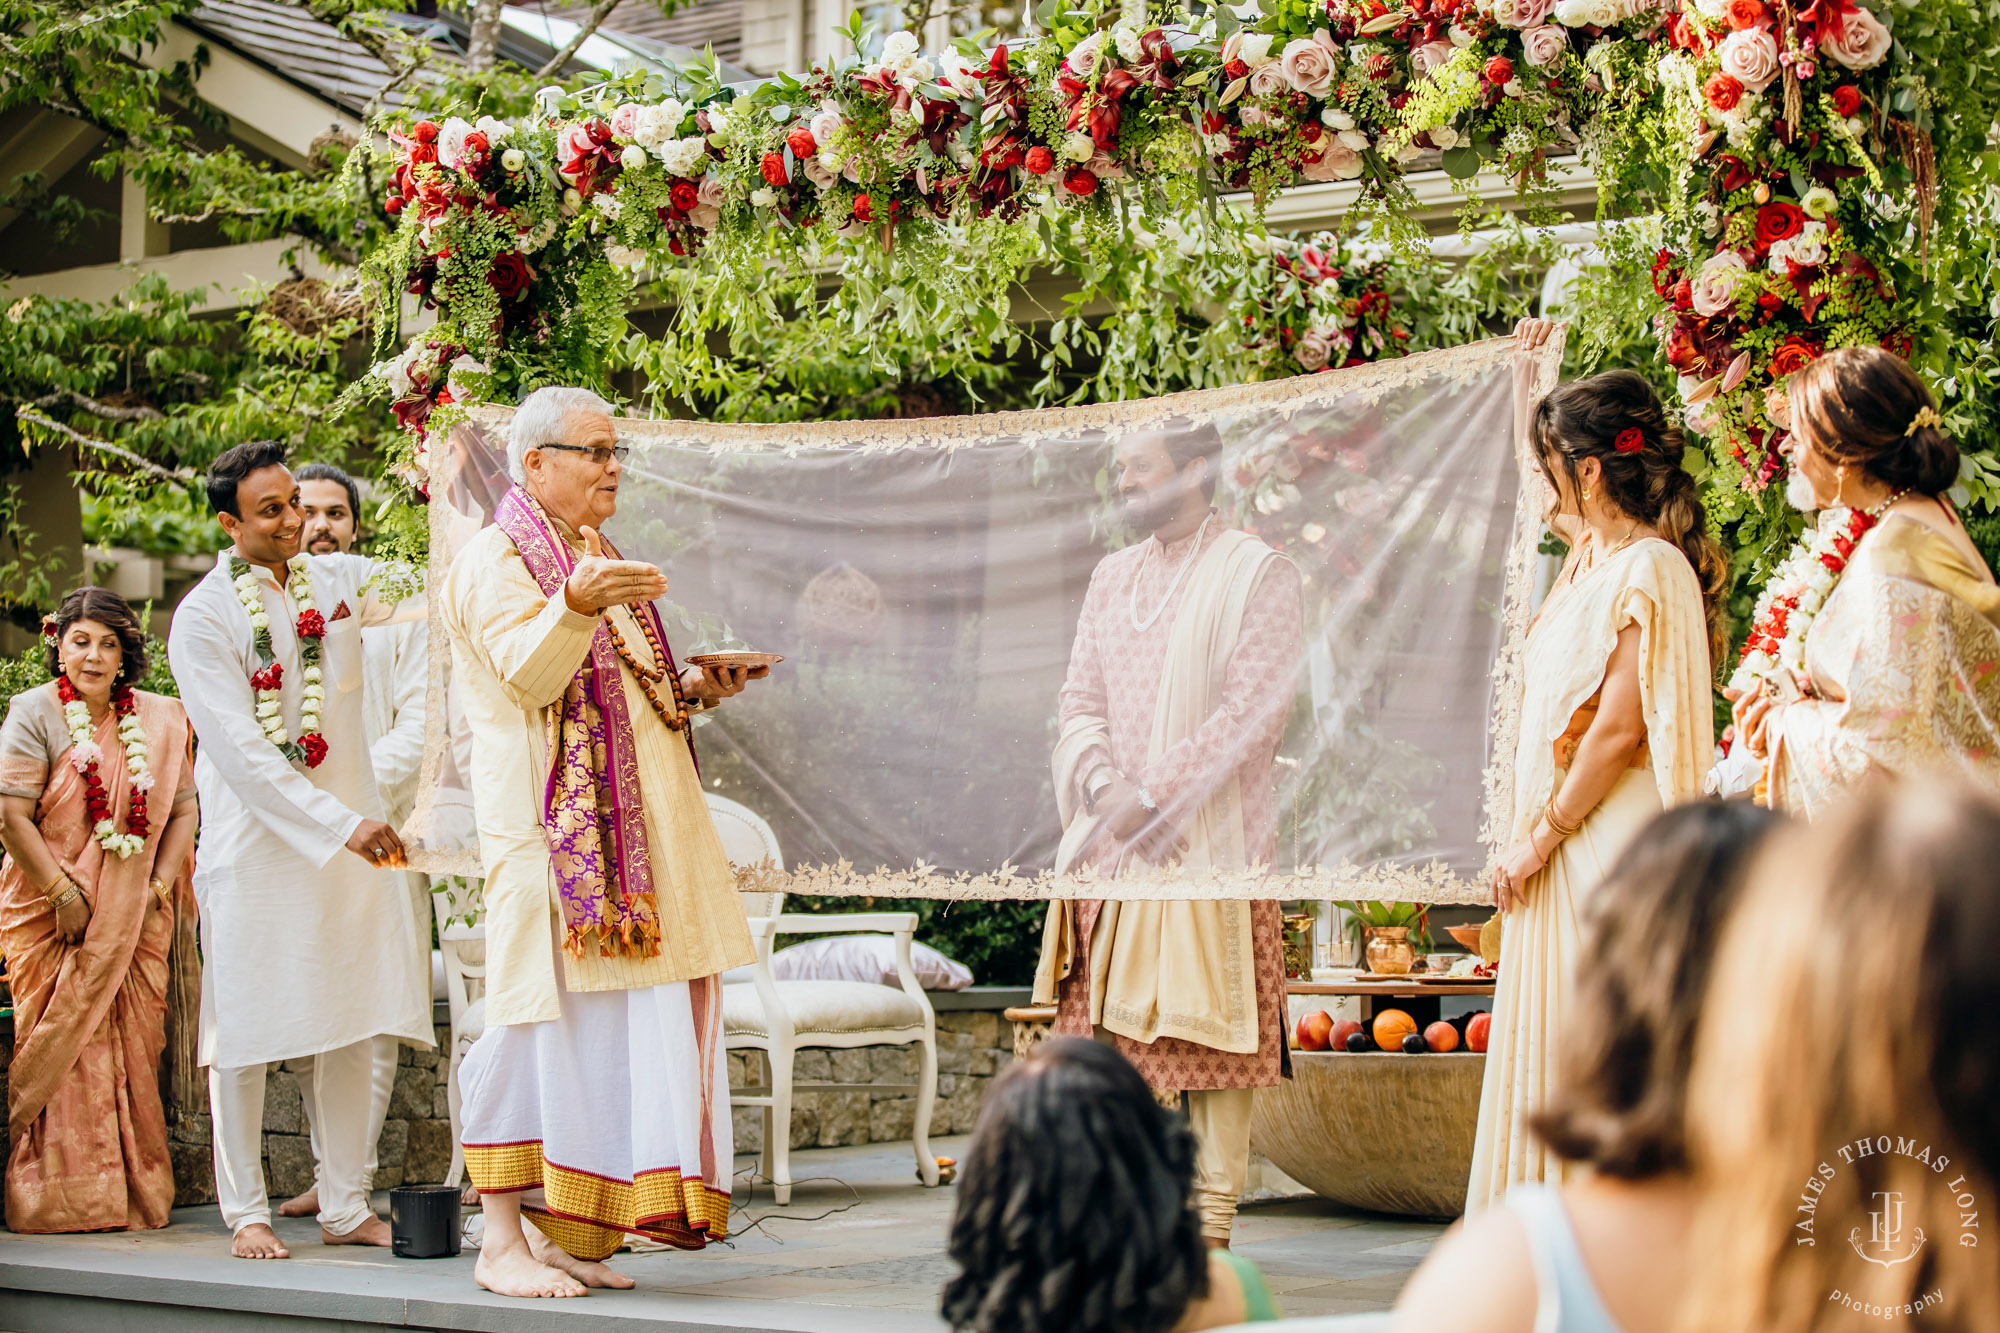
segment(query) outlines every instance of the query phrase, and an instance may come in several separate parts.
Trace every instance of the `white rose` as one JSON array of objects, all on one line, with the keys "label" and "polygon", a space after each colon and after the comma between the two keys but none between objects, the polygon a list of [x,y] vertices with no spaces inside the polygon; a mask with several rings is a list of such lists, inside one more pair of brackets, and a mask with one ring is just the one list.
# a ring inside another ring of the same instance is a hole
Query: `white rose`
[{"label": "white rose", "polygon": [[255,706],[257,716],[266,718],[276,716],[280,709],[280,701],[273,699],[259,701]]},{"label": "white rose", "polygon": [[834,137],[845,123],[844,119],[836,110],[823,110],[811,118],[809,128],[817,144],[824,148]]},{"label": "white rose", "polygon": [[322,681],[321,668],[317,666],[306,666],[302,672],[302,680],[309,683]]},{"label": "white rose", "polygon": [[1269,50],[1274,42],[1274,33],[1243,33],[1236,55],[1253,70],[1274,60]]},{"label": "white rose", "polygon": [[251,612],[249,618],[254,628],[262,630],[268,628],[268,614],[261,610]]},{"label": "white rose", "polygon": [[1868,10],[1856,6],[1842,17],[1840,36],[1828,38],[1823,48],[1832,59],[1850,69],[1865,70],[1878,65],[1888,54],[1892,41],[1890,31]]},{"label": "white rose", "polygon": [[648,156],[645,150],[636,143],[623,149],[619,156],[620,164],[625,168],[631,170],[643,169],[648,164]]},{"label": "white rose", "polygon": [[441,128],[436,142],[437,158],[442,165],[454,170],[461,169],[466,136],[474,130],[472,124],[462,118],[454,116],[447,119]]},{"label": "white rose", "polygon": [[1446,125],[1434,128],[1429,131],[1429,136],[1437,148],[1441,151],[1448,150],[1458,145],[1459,135],[1453,126]]},{"label": "white rose", "polygon": [[881,54],[881,62],[886,65],[895,65],[917,56],[921,49],[921,45],[917,37],[911,32],[899,30],[888,35],[884,42]]},{"label": "white rose", "polygon": [[983,97],[983,86],[959,54],[954,50],[941,53],[938,58],[941,80],[948,89],[962,99],[979,99]]},{"label": "white rose", "polygon": [[1726,250],[1713,256],[1702,265],[1692,284],[1692,303],[1695,310],[1704,317],[1717,315],[1733,308],[1738,294],[1747,276],[1747,267],[1741,257],[1733,251]]},{"label": "white rose", "polygon": [[482,115],[475,124],[475,129],[486,136],[490,146],[496,146],[510,135],[512,127],[506,122],[489,115]]},{"label": "white rose", "polygon": [[777,195],[773,190],[767,187],[760,187],[750,192],[749,201],[754,207],[763,208],[772,207],[777,201]]},{"label": "white rose", "polygon": [[1090,71],[1104,33],[1100,30],[1093,32],[1082,40],[1064,58],[1063,63],[1072,73],[1085,74]]},{"label": "white rose", "polygon": [[631,269],[639,267],[647,258],[645,251],[628,247],[615,243],[608,243],[604,248],[605,259],[616,268]]},{"label": "white rose", "polygon": [[1331,89],[1336,72],[1334,56],[1330,43],[1323,43],[1316,38],[1296,38],[1284,48],[1280,61],[1286,78],[1292,87],[1313,97],[1324,98]]},{"label": "white rose", "polygon": [[1354,128],[1356,124],[1354,117],[1346,111],[1333,107],[1326,107],[1321,114],[1321,120],[1324,125],[1335,130],[1349,130]]},{"label": "white rose", "polygon": [[1338,142],[1350,150],[1359,153],[1367,150],[1372,146],[1368,134],[1357,129],[1347,129],[1339,132],[1335,137]]},{"label": "white rose", "polygon": [[1112,39],[1121,59],[1128,63],[1136,63],[1142,58],[1143,53],[1140,43],[1140,29],[1128,21],[1121,21],[1112,28],[1111,33]]},{"label": "white rose", "polygon": [[520,149],[510,148],[503,151],[501,158],[501,163],[504,170],[510,174],[517,173],[522,170],[526,163],[526,156]]},{"label": "white rose", "polygon": [[110,834],[115,830],[115,823],[110,819],[96,821],[93,827],[95,833],[102,834]]},{"label": "white rose", "polygon": [[1719,55],[1722,72],[1735,78],[1750,92],[1760,93],[1777,78],[1781,68],[1777,43],[1767,31],[1754,29],[1732,31],[1723,41]]},{"label": "white rose", "polygon": [[1807,190],[1801,200],[1801,207],[1809,217],[1823,221],[1834,213],[1838,200],[1834,192],[1827,187],[1816,185]]},{"label": "white rose", "polygon": [[1567,30],[1561,26],[1544,24],[1522,31],[1524,59],[1531,66],[1542,67],[1558,62],[1566,51],[1569,43]]},{"label": "white rose", "polygon": [[1618,22],[1625,16],[1619,0],[1556,0],[1552,13],[1557,22],[1573,27],[1591,26],[1606,27]]},{"label": "white rose", "polygon": [[1065,135],[1060,154],[1064,159],[1078,163],[1087,162],[1095,153],[1097,147],[1089,134],[1078,131],[1071,131]]}]

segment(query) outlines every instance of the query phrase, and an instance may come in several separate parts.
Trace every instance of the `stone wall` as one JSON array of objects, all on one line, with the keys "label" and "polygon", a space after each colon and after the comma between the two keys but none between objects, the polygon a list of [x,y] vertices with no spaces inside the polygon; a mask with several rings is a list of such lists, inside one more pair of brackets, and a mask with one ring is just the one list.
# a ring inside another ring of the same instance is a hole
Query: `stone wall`
[{"label": "stone wall", "polygon": [[[795,1149],[909,1140],[914,1128],[915,1096],[907,1092],[825,1092],[795,1086],[814,1081],[852,1083],[915,1084],[920,1063],[916,1046],[800,1051],[795,1059],[791,1147]],[[939,1077],[930,1131],[933,1137],[970,1132],[988,1086],[1013,1059],[1013,1025],[995,1011],[943,1011],[936,1016]],[[728,1054],[730,1086],[746,1090],[765,1088],[767,1075],[761,1052],[738,1051]],[[762,1108],[738,1107],[733,1110],[735,1146],[739,1154],[763,1150]]]},{"label": "stone wall", "polygon": [[[400,1184],[441,1183],[450,1165],[452,1138],[447,1104],[445,1051],[449,1050],[449,1025],[440,1024],[436,1028],[436,1048],[400,1047],[399,1064],[378,1149],[375,1189],[390,1189]],[[266,1183],[274,1206],[313,1186],[313,1160],[297,1081],[288,1064],[268,1073],[265,1093],[263,1146]],[[185,1118],[170,1134],[170,1149],[175,1173],[177,1206],[215,1202],[210,1117],[205,1109]]]}]

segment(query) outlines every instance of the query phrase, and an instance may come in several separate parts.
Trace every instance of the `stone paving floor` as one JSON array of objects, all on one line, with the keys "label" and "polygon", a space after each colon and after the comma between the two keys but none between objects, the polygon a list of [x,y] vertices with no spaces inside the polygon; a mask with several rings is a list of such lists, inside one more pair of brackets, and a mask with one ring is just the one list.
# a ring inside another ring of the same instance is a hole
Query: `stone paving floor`
[{"label": "stone paving floor", "polygon": [[[582,1302],[536,1303],[534,1327],[566,1325],[571,1314],[612,1315],[678,1322],[700,1312],[703,1327],[935,1331],[938,1291],[954,1269],[943,1250],[956,1190],[919,1188],[907,1144],[794,1152],[796,1183],[790,1204],[777,1208],[767,1185],[748,1190],[741,1176],[730,1242],[699,1253],[620,1254],[612,1262],[639,1280],[638,1293],[602,1293]],[[228,1260],[224,1231],[213,1206],[176,1210],[172,1227],[158,1233],[78,1237],[0,1236],[0,1262],[57,1264],[76,1273],[198,1273],[203,1281],[254,1289],[364,1290],[416,1300],[528,1312],[528,1302],[502,1302],[476,1290],[470,1276],[474,1251],[454,1260],[398,1261],[389,1252],[324,1248],[310,1219],[277,1224],[295,1258],[275,1264]],[[1308,1195],[1250,1203],[1239,1217],[1236,1247],[1263,1269],[1286,1314],[1301,1316],[1385,1309],[1441,1230],[1442,1225],[1355,1213]],[[933,1144],[940,1154],[963,1157],[964,1139],[940,1139]],[[224,1297],[204,1296],[203,1303],[225,1307]],[[489,1327],[484,1318],[454,1327]]]}]

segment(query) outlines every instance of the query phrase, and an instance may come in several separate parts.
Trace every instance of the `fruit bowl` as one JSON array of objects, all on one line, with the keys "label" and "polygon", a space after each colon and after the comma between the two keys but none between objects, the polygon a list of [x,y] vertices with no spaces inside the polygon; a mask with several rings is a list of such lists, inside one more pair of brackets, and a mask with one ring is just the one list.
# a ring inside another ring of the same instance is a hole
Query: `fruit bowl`
[{"label": "fruit bowl", "polygon": [[1445,927],[1448,934],[1459,944],[1470,952],[1476,955],[1480,952],[1480,943],[1481,925],[1476,924],[1468,926],[1451,926]]}]

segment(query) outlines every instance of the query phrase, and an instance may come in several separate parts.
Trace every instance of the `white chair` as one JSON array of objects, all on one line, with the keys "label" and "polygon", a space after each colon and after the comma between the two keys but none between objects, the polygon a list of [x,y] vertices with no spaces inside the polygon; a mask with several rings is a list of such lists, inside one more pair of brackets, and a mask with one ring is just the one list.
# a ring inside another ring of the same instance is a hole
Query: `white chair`
[{"label": "white chair", "polygon": [[452,1156],[444,1184],[459,1186],[464,1169],[459,1068],[465,1053],[483,1032],[486,967],[481,882],[447,875],[432,880],[432,901],[445,977],[451,1036],[447,1074],[447,1099],[452,1138]]},{"label": "white chair", "polygon": [[[910,952],[919,917],[913,912],[880,912],[837,915],[783,914],[781,892],[741,894],[757,953],[751,980],[723,986],[723,1014],[726,1048],[762,1050],[769,1070],[769,1092],[760,1096],[732,1088],[732,1103],[763,1108],[763,1174],[771,1182],[778,1205],[790,1202],[789,1146],[792,1100],[796,1089],[839,1092],[915,1092],[913,1144],[922,1183],[934,1187],[939,1183],[938,1166],[927,1139],[938,1084],[934,1010],[914,973]],[[774,979],[771,954],[777,934],[885,933],[895,937],[899,989],[865,982]],[[798,1049],[913,1045],[919,1045],[920,1073],[917,1085],[794,1081],[793,1066]],[[708,793],[711,812],[732,865],[783,864],[776,837],[766,820],[737,802]]]}]

